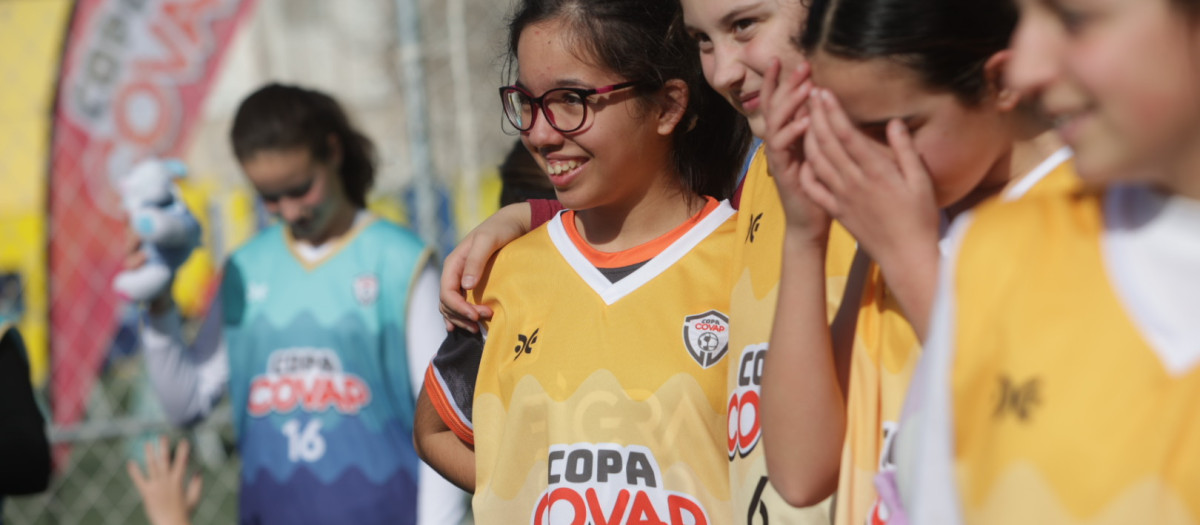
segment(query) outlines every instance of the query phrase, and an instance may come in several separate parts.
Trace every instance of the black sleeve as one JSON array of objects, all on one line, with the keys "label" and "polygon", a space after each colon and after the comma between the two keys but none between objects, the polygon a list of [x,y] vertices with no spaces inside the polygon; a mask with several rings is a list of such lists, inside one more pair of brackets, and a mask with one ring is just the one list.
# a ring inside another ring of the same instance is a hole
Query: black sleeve
[{"label": "black sleeve", "polygon": [[6,329],[0,327],[0,386],[0,433],[0,494],[15,495],[31,494],[43,491],[49,486],[51,470],[51,455],[46,433],[45,421],[34,400],[29,368],[22,339],[15,328]]},{"label": "black sleeve", "polygon": [[483,340],[481,335],[456,328],[443,342],[430,365],[430,375],[426,380],[426,387],[436,408],[444,421],[453,429],[456,423],[464,425],[468,428],[472,427],[473,397],[483,349]]}]

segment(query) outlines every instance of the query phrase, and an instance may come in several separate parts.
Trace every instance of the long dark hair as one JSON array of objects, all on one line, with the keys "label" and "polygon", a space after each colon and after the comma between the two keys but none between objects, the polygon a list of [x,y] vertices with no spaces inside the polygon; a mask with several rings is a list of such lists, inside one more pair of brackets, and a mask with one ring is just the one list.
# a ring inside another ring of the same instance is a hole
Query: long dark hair
[{"label": "long dark hair", "polygon": [[893,60],[917,72],[929,88],[953,92],[965,103],[973,105],[983,100],[990,90],[983,67],[992,55],[1007,48],[1018,19],[1017,7],[1011,0],[811,0],[809,16],[799,44],[811,57],[820,51],[836,57],[854,60],[885,59]]},{"label": "long dark hair", "polygon": [[230,138],[235,155],[240,162],[245,162],[261,151],[306,148],[317,161],[329,162],[334,154],[329,138],[334,136],[341,148],[342,157],[338,173],[348,200],[360,209],[366,206],[366,196],[374,182],[377,160],[374,144],[353,126],[340,104],[330,96],[318,91],[295,86],[272,83],[261,88],[244,99],[238,108],[230,133]]},{"label": "long dark hair", "polygon": [[543,21],[556,20],[565,24],[575,35],[572,42],[583,55],[595,60],[596,64],[630,80],[639,81],[638,92],[642,96],[659,91],[669,79],[679,79],[688,83],[689,99],[686,112],[673,134],[673,162],[688,188],[699,194],[723,198],[730,196],[750,139],[749,127],[744,118],[719,96],[704,80],[695,43],[683,30],[679,0],[522,0],[509,22],[509,39],[508,70],[512,72],[521,33],[526,27]]}]

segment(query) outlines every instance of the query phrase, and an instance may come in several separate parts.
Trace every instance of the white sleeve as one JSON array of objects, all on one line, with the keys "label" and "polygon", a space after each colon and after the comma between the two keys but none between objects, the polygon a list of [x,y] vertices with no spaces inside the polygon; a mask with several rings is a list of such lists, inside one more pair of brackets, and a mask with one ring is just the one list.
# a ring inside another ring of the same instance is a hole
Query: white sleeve
[{"label": "white sleeve", "polygon": [[189,348],[182,340],[180,314],[174,306],[166,313],[158,316],[146,315],[140,326],[139,333],[145,362],[152,385],[169,421],[177,425],[191,424],[207,416],[225,392],[229,376],[226,344],[223,337],[221,302],[219,296],[213,303],[193,344]]},{"label": "white sleeve", "polygon": [[930,333],[905,399],[900,426],[896,440],[896,479],[898,491],[910,524],[932,523],[954,525],[963,524],[955,473],[955,456],[951,374],[954,359],[955,313],[955,274],[958,253],[964,236],[971,222],[971,216],[968,212],[954,222],[947,237],[949,241],[941,266],[938,289],[930,322]]},{"label": "white sleeve", "polygon": [[[427,367],[447,334],[439,309],[439,271],[431,260],[415,280],[410,294],[406,323],[408,365],[414,400],[419,395]],[[421,462],[419,472],[418,505],[418,525],[454,525],[462,522],[465,516],[469,498],[467,494],[450,483],[425,463]]]},{"label": "white sleeve", "polygon": [[407,310],[406,329],[406,341],[408,364],[414,399],[419,394],[427,367],[447,334],[443,320],[439,310],[439,291],[440,275],[435,263],[431,260],[421,271],[412,286]]}]

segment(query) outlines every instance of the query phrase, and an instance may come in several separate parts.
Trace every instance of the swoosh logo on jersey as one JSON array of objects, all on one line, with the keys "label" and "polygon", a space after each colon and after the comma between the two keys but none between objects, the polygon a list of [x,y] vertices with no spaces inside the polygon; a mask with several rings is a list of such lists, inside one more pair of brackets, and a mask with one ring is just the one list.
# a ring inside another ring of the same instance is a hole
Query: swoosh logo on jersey
[{"label": "swoosh logo on jersey", "polygon": [[746,242],[751,243],[755,242],[755,235],[760,226],[763,213],[760,212],[756,215],[752,216],[746,237]]}]

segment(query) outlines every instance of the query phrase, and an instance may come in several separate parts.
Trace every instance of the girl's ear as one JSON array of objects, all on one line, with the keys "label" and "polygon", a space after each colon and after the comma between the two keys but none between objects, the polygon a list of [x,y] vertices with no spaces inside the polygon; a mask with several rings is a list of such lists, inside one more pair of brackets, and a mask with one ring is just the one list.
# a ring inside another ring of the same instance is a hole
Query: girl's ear
[{"label": "girl's ear", "polygon": [[342,164],[343,156],[342,144],[336,134],[330,133],[327,138],[327,143],[329,147],[330,154],[329,161],[336,171],[340,170]]},{"label": "girl's ear", "polygon": [[660,135],[670,136],[686,114],[689,100],[689,90],[686,82],[681,79],[671,79],[666,82],[660,92],[660,107],[655,115],[657,119],[657,130]]},{"label": "girl's ear", "polygon": [[1005,81],[1005,71],[1012,56],[1012,50],[1006,49],[993,54],[985,63],[983,73],[988,86],[989,92],[994,94],[996,107],[1003,111],[1010,111],[1017,107],[1021,98],[1018,91],[1009,87]]}]

